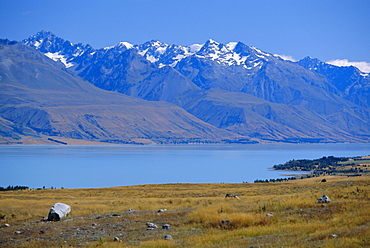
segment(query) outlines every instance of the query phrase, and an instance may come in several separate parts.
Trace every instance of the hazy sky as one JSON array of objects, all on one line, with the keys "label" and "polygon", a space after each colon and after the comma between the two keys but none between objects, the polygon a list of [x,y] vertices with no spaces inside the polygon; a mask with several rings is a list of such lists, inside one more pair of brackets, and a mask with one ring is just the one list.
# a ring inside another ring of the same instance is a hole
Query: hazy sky
[{"label": "hazy sky", "polygon": [[196,43],[202,43],[211,38],[222,43],[233,41],[241,41],[246,44],[270,53],[291,56],[296,59],[300,59],[306,56],[310,56],[325,61],[337,59],[347,59],[351,61],[363,61],[370,62],[370,0],[185,0],[0,0],[0,37],[18,41],[33,35],[42,30],[50,31],[57,35],[74,43],[86,43],[98,48],[114,45],[121,41],[125,41],[135,44],[140,44],[153,39],[157,39],[168,44],[188,45]]}]

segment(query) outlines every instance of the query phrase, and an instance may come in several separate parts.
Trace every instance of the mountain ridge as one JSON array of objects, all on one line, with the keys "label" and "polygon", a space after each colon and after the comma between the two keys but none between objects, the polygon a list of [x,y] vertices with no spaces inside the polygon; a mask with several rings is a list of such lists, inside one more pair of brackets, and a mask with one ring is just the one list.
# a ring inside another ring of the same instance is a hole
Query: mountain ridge
[{"label": "mountain ridge", "polygon": [[[225,44],[209,39],[203,44],[196,44],[188,46],[170,45],[154,40],[138,45],[134,45],[127,42],[121,42],[114,46],[98,49],[80,43],[76,45],[57,37],[50,32],[43,31],[21,42],[41,51],[48,57],[64,65],[64,70],[89,82],[99,88],[154,102],[165,101],[176,105],[210,125],[238,135],[245,135],[261,141],[294,142],[368,142],[370,138],[369,110],[370,88],[369,74],[361,73],[358,69],[333,66],[311,58],[306,58],[296,62],[288,61],[240,42],[230,42]],[[253,97],[260,99],[264,103],[246,103]],[[338,80],[339,75],[344,75],[344,80]],[[208,98],[215,99],[210,102]]]},{"label": "mountain ridge", "polygon": [[186,143],[219,142],[223,139],[232,141],[241,138],[246,138],[221,129],[216,128],[196,118],[177,106],[166,102],[152,102],[100,89],[74,75],[62,70],[54,61],[50,60],[41,53],[20,43],[0,45],[0,84],[1,88],[0,125],[3,132],[2,143],[13,143],[25,136],[32,136],[38,139],[42,136],[85,140],[124,144],[141,143],[136,140],[145,140],[149,143]]}]

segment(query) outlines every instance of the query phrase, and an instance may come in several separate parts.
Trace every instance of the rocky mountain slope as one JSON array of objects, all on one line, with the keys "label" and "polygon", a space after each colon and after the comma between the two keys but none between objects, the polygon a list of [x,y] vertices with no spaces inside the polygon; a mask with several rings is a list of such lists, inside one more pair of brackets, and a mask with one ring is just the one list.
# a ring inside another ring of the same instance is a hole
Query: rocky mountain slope
[{"label": "rocky mountain slope", "polygon": [[370,106],[370,76],[368,73],[364,73],[355,67],[351,66],[345,67],[340,67],[334,66],[330,64],[325,63],[313,58],[307,57],[297,62],[297,63],[305,68],[320,74],[324,75],[342,94],[344,98],[361,106],[369,108]]},{"label": "rocky mountain slope", "polygon": [[170,45],[154,40],[138,45],[123,42],[111,47],[95,49],[88,45],[71,43],[48,32],[42,31],[22,42],[37,49],[53,60],[57,61],[64,70],[91,83],[101,89],[118,92],[122,94],[155,102],[164,101],[175,104],[210,125],[237,135],[243,135],[263,141],[296,142],[366,142],[370,141],[369,75],[353,67],[339,67],[327,64],[315,59],[307,58],[297,62],[286,61],[277,56],[262,51],[239,42],[230,42],[224,45],[211,39],[202,44],[196,44],[188,46]]},{"label": "rocky mountain slope", "polygon": [[274,141],[297,142],[326,142],[345,141],[347,140],[360,141],[354,138],[352,134],[342,129],[336,127],[332,127],[331,123],[318,114],[298,105],[290,105],[278,103],[273,103],[246,93],[238,92],[232,92],[219,89],[212,89],[207,91],[192,92],[178,100],[178,104],[190,113],[203,120],[217,127],[250,137],[261,139]]}]

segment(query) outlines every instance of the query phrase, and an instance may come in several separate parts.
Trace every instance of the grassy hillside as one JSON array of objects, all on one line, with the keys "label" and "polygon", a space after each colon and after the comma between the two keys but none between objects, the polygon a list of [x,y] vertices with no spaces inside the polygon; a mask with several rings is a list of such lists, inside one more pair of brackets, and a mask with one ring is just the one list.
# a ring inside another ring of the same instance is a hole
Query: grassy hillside
[{"label": "grassy hillside", "polygon": [[[251,247],[362,247],[370,246],[370,176],[348,177],[326,176],[327,182],[321,182],[322,178],[313,178],[280,183],[260,184],[176,184],[128,186],[113,188],[87,189],[49,189],[0,192],[0,247],[62,247],[73,246],[94,247]],[[50,207],[57,202],[61,202],[71,205],[72,211],[68,217],[58,222],[45,222],[40,219],[47,216]],[[330,203],[317,203],[316,199],[325,194],[331,199]],[[159,228],[147,230],[146,221],[156,223]],[[227,193],[238,195],[240,199],[234,198],[224,198]],[[170,224],[170,230],[161,229],[163,224]],[[163,240],[164,235],[170,235],[173,240]],[[168,210],[163,212],[158,212],[159,208]],[[114,241],[114,237],[118,237],[120,241]]]}]

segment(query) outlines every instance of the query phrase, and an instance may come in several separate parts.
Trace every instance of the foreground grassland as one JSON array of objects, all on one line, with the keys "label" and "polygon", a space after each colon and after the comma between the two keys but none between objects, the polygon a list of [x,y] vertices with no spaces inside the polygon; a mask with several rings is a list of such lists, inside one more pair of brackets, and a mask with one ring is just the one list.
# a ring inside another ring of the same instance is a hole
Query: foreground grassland
[{"label": "foreground grassland", "polygon": [[[326,176],[326,182],[322,182],[320,177],[285,182],[262,184],[251,183],[237,184],[180,184],[146,185],[96,189],[60,189],[28,190],[0,192],[0,213],[3,218],[0,222],[0,247],[162,247],[370,247],[370,176],[352,177]],[[68,217],[58,222],[46,222],[40,220],[47,215],[50,207],[58,201],[70,205],[72,210]],[[315,202],[324,193],[333,201],[324,204]],[[147,230],[146,221],[156,223],[159,228]],[[228,193],[238,195],[240,199],[223,197]],[[162,224],[170,224],[170,230],[162,229]],[[170,235],[173,240],[163,240],[164,235]],[[159,208],[168,210],[163,212],[158,212]],[[116,236],[120,241],[113,241]],[[136,210],[127,212],[130,208]]]}]

